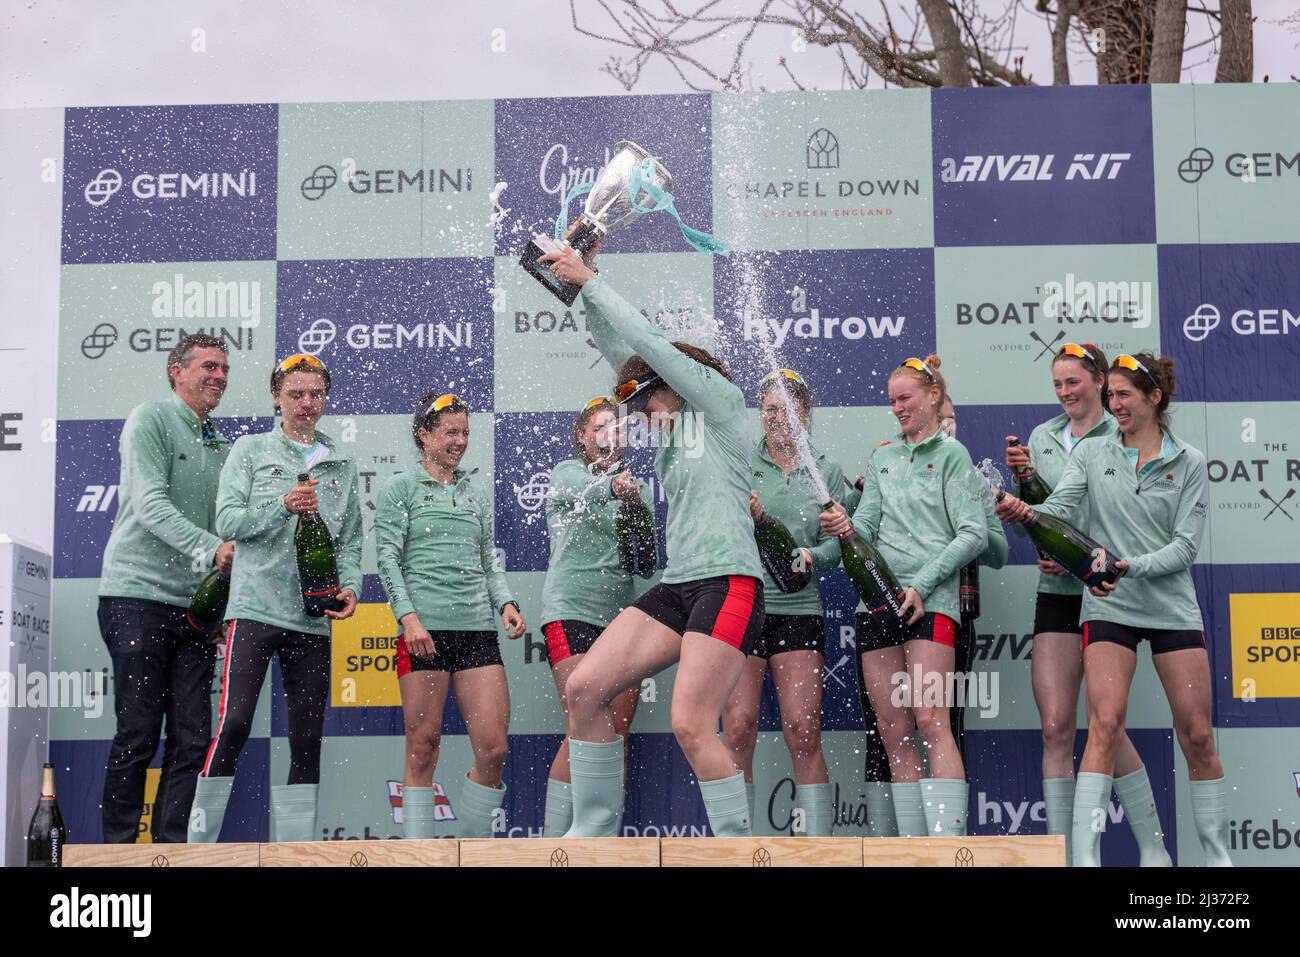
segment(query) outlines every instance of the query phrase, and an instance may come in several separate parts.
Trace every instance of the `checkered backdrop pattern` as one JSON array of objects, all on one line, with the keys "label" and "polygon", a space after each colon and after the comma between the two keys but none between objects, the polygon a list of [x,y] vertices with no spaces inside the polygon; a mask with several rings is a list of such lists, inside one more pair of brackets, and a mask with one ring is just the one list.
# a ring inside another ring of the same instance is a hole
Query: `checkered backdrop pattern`
[{"label": "checkered backdrop pattern", "polygon": [[[531,628],[522,641],[502,643],[513,698],[505,833],[539,832],[546,772],[564,727],[538,628],[547,544],[541,506],[549,467],[568,454],[571,416],[611,380],[588,335],[581,300],[565,309],[515,264],[529,233],[550,230],[569,188],[596,175],[618,140],[633,139],[664,158],[683,220],[734,245],[729,260],[693,253],[669,217],[650,215],[605,243],[602,273],[664,330],[718,349],[750,396],[765,369],[758,345],[765,337],[816,389],[815,441],[854,476],[891,425],[883,386],[902,357],[938,351],[956,397],[960,437],[978,462],[1054,413],[1049,357],[1064,340],[1096,341],[1109,354],[1152,347],[1178,359],[1175,430],[1209,456],[1211,521],[1194,571],[1212,660],[1216,728],[1228,776],[1236,858],[1241,864],[1295,862],[1300,817],[1300,572],[1294,541],[1300,514],[1300,230],[1300,89],[1278,85],[703,95],[447,102],[90,108],[67,110],[62,254],[53,667],[104,675],[110,666],[94,620],[99,565],[117,507],[118,435],[132,406],[162,393],[164,354],[184,331],[209,330],[231,343],[232,379],[220,412],[229,435],[272,426],[266,374],[276,356],[307,350],[329,363],[335,384],[324,428],[359,465],[367,532],[387,478],[416,464],[406,424],[415,398],[430,387],[458,391],[474,407],[468,464],[492,479],[499,547]],[[402,727],[391,657],[395,629],[367,538],[363,606],[334,632],[332,689],[323,750],[322,838],[398,835],[394,786],[402,771]],[[970,825],[975,833],[1042,832],[1040,747],[1028,666],[1035,572],[1025,540],[1013,536],[1012,564],[985,571],[975,662],[981,680],[998,687],[997,708],[969,712]],[[706,821],[692,776],[670,733],[671,671],[645,687],[632,736],[627,833],[704,834]],[[852,590],[839,572],[827,577],[824,729],[842,834],[864,831],[863,734],[853,662]],[[1148,652],[1143,652],[1128,715],[1176,855],[1199,863],[1182,762]],[[102,718],[55,712],[53,749],[73,840],[97,841],[103,764],[114,729],[111,695]],[[225,839],[267,838],[267,787],[287,774],[286,713],[277,671],[239,768]],[[763,702],[756,772],[758,832],[788,830],[794,788],[770,684]],[[439,777],[453,804],[471,755],[454,701],[447,710]],[[1125,827],[1104,836],[1107,862],[1135,863],[1137,851]]]}]

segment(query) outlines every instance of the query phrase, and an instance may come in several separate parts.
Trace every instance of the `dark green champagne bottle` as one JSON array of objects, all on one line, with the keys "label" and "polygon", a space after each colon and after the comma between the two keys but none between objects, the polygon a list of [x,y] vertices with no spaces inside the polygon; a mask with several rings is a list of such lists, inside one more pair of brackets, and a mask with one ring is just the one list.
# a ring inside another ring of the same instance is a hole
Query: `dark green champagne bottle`
[{"label": "dark green champagne bottle", "polygon": [[[1025,526],[1041,554],[1052,559],[1089,587],[1098,587],[1103,584],[1112,584],[1123,575],[1114,558],[1106,548],[1082,533],[1064,520],[1037,512],[1031,508]],[[1006,492],[998,492],[998,501],[1005,497]]]},{"label": "dark green champagne bottle", "polygon": [[[875,547],[853,529],[847,534],[840,537],[842,563],[851,582],[867,607],[868,615],[887,614],[902,628],[902,620],[899,616],[904,592],[893,573]],[[828,501],[821,506],[824,511],[829,510],[833,503]]]},{"label": "dark green champagne bottle", "polygon": [[37,807],[30,821],[27,842],[27,867],[61,867],[64,847],[67,836],[66,827],[55,797],[54,768],[50,762],[43,765],[41,792]]},{"label": "dark green champagne bottle", "polygon": [[219,634],[221,625],[225,618],[225,612],[230,590],[230,577],[215,569],[204,578],[196,592],[186,616],[187,623],[192,630],[205,637],[212,638]]},{"label": "dark green champagne bottle", "polygon": [[658,562],[657,547],[652,512],[642,503],[623,502],[615,516],[615,526],[621,564],[629,574],[641,577],[649,577],[656,570]]},{"label": "dark green champagne bottle", "polygon": [[764,568],[782,593],[798,592],[807,586],[812,579],[812,567],[804,567],[801,551],[787,527],[777,519],[764,512],[754,522],[754,533],[760,559]]},{"label": "dark green champagne bottle", "polygon": [[[299,515],[294,537],[298,571],[303,598],[304,613],[309,617],[323,617],[327,610],[337,610],[340,606],[337,596],[340,590],[333,539],[327,525],[316,511]],[[309,482],[309,474],[301,473],[298,477],[299,485]]]},{"label": "dark green champagne bottle", "polygon": [[959,580],[959,598],[960,616],[963,621],[973,621],[979,618],[980,612],[980,588],[978,558],[969,563],[961,569]]},{"label": "dark green champagne bottle", "polygon": [[[1028,505],[1036,505],[1046,501],[1052,491],[1032,466],[1015,470],[1015,480],[1018,491],[1018,497]],[[1008,447],[1020,447],[1018,439],[1013,438],[1008,441]]]}]

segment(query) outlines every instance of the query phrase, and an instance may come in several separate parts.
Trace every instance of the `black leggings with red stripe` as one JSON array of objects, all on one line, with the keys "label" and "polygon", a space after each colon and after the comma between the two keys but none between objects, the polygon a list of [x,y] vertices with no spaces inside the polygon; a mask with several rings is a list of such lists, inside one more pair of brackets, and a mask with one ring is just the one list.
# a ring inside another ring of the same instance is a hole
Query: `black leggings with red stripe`
[{"label": "black leggings with red stripe", "polygon": [[230,622],[228,627],[217,728],[204,765],[204,777],[233,776],[239,755],[250,734],[256,704],[273,655],[279,657],[288,714],[288,735],[291,757],[288,785],[319,783],[322,730],[329,689],[331,661],[329,637],[287,630],[256,621],[244,619]]}]

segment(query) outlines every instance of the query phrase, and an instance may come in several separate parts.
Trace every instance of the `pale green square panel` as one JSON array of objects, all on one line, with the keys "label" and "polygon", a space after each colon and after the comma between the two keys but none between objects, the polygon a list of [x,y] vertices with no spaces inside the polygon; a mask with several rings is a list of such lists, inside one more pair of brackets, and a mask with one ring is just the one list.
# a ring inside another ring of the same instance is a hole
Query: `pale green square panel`
[{"label": "pale green square panel", "polygon": [[284,105],[280,111],[278,212],[278,257],[282,259],[347,259],[482,256],[491,254],[490,198],[494,171],[494,105],[489,101],[316,104]]},{"label": "pale green square panel", "polygon": [[924,247],[933,245],[933,203],[929,91],[891,90],[865,94],[849,91],[770,94],[717,94],[713,98],[714,233],[738,250],[837,249]]},{"label": "pale green square panel", "polygon": [[[1294,517],[1298,517],[1300,499],[1291,491],[1300,477],[1300,402],[1258,402],[1254,403],[1209,403],[1202,405],[1205,429],[1213,438],[1206,450],[1209,478],[1208,552],[1203,546],[1200,559],[1222,564],[1295,564],[1298,554]],[[1180,428],[1182,413],[1177,404],[1174,409],[1181,412],[1174,429]]]},{"label": "pale green square panel", "polygon": [[270,406],[265,376],[275,361],[276,267],[274,262],[67,264],[60,269],[59,369],[58,415],[59,419],[123,419],[142,401],[167,397],[167,355],[185,333],[205,332],[219,337],[228,345],[230,370],[228,386],[217,414],[221,417],[266,414]]},{"label": "pale green square panel", "polygon": [[1045,404],[1052,401],[1051,364],[1055,351],[1068,341],[1096,343],[1108,356],[1160,347],[1157,252],[1154,244],[1026,247],[945,247],[935,249],[936,343],[946,377],[961,383],[961,401],[972,405]]},{"label": "pale green square panel", "polygon": [[1156,178],[1157,237],[1161,243],[1280,243],[1297,241],[1296,211],[1300,209],[1300,87],[1293,83],[1266,84],[1214,84],[1189,86],[1157,86],[1152,88],[1154,155]]}]

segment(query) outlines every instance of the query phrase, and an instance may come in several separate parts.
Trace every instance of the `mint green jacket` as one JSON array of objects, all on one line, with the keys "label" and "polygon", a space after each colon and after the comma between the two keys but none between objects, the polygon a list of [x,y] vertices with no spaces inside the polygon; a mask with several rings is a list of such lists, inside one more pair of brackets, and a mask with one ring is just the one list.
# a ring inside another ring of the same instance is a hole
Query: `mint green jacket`
[{"label": "mint green jacket", "polygon": [[426,630],[497,631],[499,612],[513,598],[495,553],[493,505],[473,479],[478,470],[455,470],[451,486],[435,480],[422,466],[394,475],[388,482],[374,522],[380,576],[397,620],[414,610]]},{"label": "mint green jacket", "polygon": [[205,442],[198,415],[175,394],[163,400],[138,405],[126,420],[120,439],[119,507],[103,559],[98,595],[151,600],[187,608],[203,578],[213,566],[216,552],[223,540],[214,532],[218,480],[232,444],[212,426]]},{"label": "mint green jacket", "polygon": [[[1208,509],[1208,482],[1206,460],[1200,451],[1165,431],[1162,456],[1146,465],[1140,478],[1119,434],[1078,444],[1049,499],[1035,510],[1070,521],[1118,558],[1128,560],[1129,568],[1114,592],[1100,599],[1084,591],[1080,622],[1099,620],[1136,627],[1183,630],[1203,630],[1203,622],[1190,571],[1200,547]],[[1080,507],[1087,503],[1086,525],[1079,526]]]},{"label": "mint green jacket", "polygon": [[655,468],[669,503],[666,533],[667,565],[661,582],[680,583],[728,575],[763,577],[749,507],[752,449],[744,398],[739,388],[718,373],[678,351],[662,333],[597,275],[583,285],[589,329],[598,348],[615,370],[634,353],[641,356],[680,397],[680,414],[670,434],[657,450]]},{"label": "mint green jacket", "polygon": [[985,552],[988,542],[987,494],[962,442],[938,432],[913,447],[900,436],[873,452],[863,493],[852,520],[856,530],[875,545],[902,586],[916,588],[927,610],[959,621],[958,577],[962,567]]},{"label": "mint green jacket", "polygon": [[[1031,463],[1039,475],[1050,488],[1055,488],[1064,472],[1072,451],[1067,451],[1061,440],[1061,431],[1070,419],[1063,413],[1035,427],[1031,434],[1028,445]],[[1070,595],[1082,594],[1083,584],[1072,575],[1059,576],[1044,573],[1040,575],[1038,591],[1044,593]],[[1089,440],[1114,436],[1118,430],[1115,420],[1109,412],[1104,412],[1098,424],[1076,442],[1073,450],[1077,450],[1080,443]],[[1084,500],[1079,504],[1074,523],[1081,528],[1087,527],[1088,502]]]},{"label": "mint green jacket", "polygon": [[293,542],[297,516],[285,509],[283,500],[303,471],[321,483],[315,487],[321,516],[333,536],[340,587],[361,595],[362,530],[356,465],[339,453],[331,439],[317,430],[314,438],[330,449],[327,457],[307,471],[303,454],[278,425],[269,432],[241,437],[235,442],[220,476],[216,522],[218,535],[235,541],[236,552],[226,619],[246,618],[289,630],[328,636],[332,619],[305,616]]},{"label": "mint green jacket", "polygon": [[[634,580],[621,563],[615,520],[623,503],[613,496],[611,475],[593,475],[579,458],[560,461],[551,471],[546,509],[549,541],[549,559],[543,588],[541,626],[560,620],[578,620],[603,629],[634,600]],[[638,481],[643,506],[654,516],[648,486]]]},{"label": "mint green jacket", "polygon": [[[823,610],[818,574],[829,572],[840,565],[841,559],[839,540],[822,531],[819,519],[821,511],[809,473],[801,464],[787,474],[774,462],[768,453],[765,438],[760,438],[754,454],[753,487],[765,512],[783,523],[791,534],[797,546],[808,548],[813,556],[814,579],[802,590],[788,594],[780,592],[774,580],[764,571],[765,604],[767,613],[785,615],[821,615]],[[814,449],[815,463],[832,495],[851,515],[860,496],[856,490],[848,487],[842,470],[836,463]]]}]

